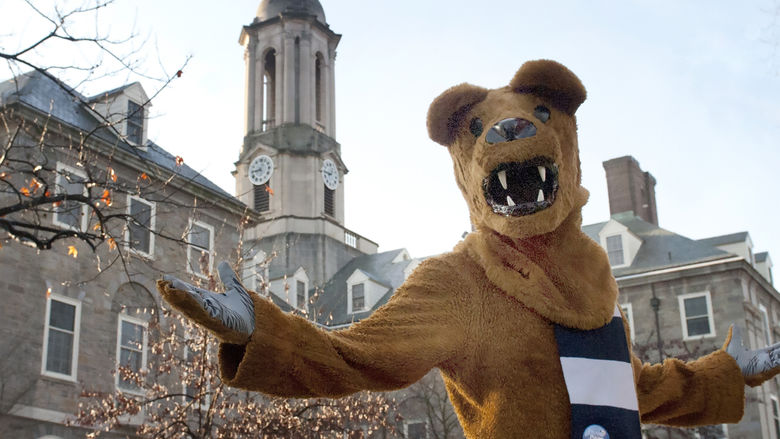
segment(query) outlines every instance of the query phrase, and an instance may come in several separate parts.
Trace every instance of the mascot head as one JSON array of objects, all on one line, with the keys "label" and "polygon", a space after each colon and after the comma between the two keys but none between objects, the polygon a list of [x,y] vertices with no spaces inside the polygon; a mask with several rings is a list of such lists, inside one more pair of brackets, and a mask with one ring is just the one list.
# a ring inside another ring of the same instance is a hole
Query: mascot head
[{"label": "mascot head", "polygon": [[579,79],[563,65],[548,59],[524,63],[507,87],[490,90],[468,84],[463,84],[450,88],[434,100],[429,109],[427,124],[431,139],[447,147],[453,160],[456,180],[468,204],[472,223],[478,227],[486,227],[507,236],[520,239],[550,232],[556,229],[573,210],[581,208],[588,196],[587,191],[580,186],[581,179],[577,140],[575,112],[585,98],[586,92]]}]

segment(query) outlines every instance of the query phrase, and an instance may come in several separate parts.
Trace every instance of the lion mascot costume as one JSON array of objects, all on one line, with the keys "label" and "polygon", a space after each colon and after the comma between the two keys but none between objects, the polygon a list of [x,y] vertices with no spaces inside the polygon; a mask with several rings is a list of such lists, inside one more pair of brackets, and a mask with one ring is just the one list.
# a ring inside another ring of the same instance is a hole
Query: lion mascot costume
[{"label": "lion mascot costume", "polygon": [[779,372],[778,346],[752,351],[743,348],[738,330],[730,332],[723,348],[688,364],[671,358],[660,364],[643,364],[631,352],[628,325],[617,304],[618,288],[605,252],[581,231],[581,210],[589,195],[582,186],[575,114],[587,93],[573,72],[551,60],[525,62],[506,87],[491,90],[464,83],[447,90],[431,103],[427,123],[431,139],[447,147],[453,160],[456,181],[467,202],[475,229],[452,252],[424,260],[387,303],[367,318],[343,330],[326,331],[297,316],[284,313],[267,299],[245,290],[226,262],[218,268],[226,293],[207,292],[169,276],[158,282],[158,289],[170,305],[215,334],[220,341],[219,358],[222,380],[230,386],[285,397],[338,397],[362,390],[386,391],[409,386],[435,367],[439,369],[464,431],[469,438],[508,438],[529,435],[546,438],[641,438],[640,422],[680,426],[739,422],[743,413],[745,384],[757,385]]}]

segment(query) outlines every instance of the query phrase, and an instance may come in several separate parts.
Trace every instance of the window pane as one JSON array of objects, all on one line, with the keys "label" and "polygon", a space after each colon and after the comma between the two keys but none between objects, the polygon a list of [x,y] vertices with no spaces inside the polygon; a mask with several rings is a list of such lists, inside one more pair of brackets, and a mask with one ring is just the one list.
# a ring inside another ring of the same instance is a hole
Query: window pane
[{"label": "window pane", "polygon": [[426,435],[426,427],[425,423],[411,423],[413,424],[408,424],[407,429],[407,439],[425,439]]},{"label": "window pane", "polygon": [[622,239],[621,235],[616,235],[614,236],[608,236],[606,239],[607,251],[610,265],[620,265],[624,264],[624,259],[622,243]]},{"label": "window pane", "polygon": [[131,101],[128,101],[128,108],[127,131],[128,140],[139,145],[141,143],[143,136],[143,120],[144,112],[139,105]]},{"label": "window pane", "polygon": [[49,330],[46,363],[46,371],[61,373],[67,375],[71,375],[71,366],[73,343],[73,335],[51,328]]},{"label": "window pane", "polygon": [[150,250],[151,233],[150,229],[151,225],[151,212],[152,206],[139,200],[131,199],[130,204],[130,215],[134,218],[128,224],[130,244],[131,248],[150,254]]},{"label": "window pane", "polygon": [[689,336],[693,336],[706,334],[710,333],[709,321],[708,317],[700,317],[689,319],[687,320],[688,334]]},{"label": "window pane", "polygon": [[364,309],[365,305],[364,296],[364,285],[362,284],[352,285],[352,307],[353,311],[360,310]]},{"label": "window pane", "polygon": [[126,321],[122,321],[121,332],[121,347],[128,347],[137,350],[141,350],[143,346],[143,326]]},{"label": "window pane", "polygon": [[188,251],[190,255],[189,257],[190,267],[193,272],[197,274],[205,274],[204,270],[209,268],[209,254],[204,250],[191,246]]},{"label": "window pane", "polygon": [[708,314],[706,296],[702,296],[700,297],[692,298],[684,300],[686,317],[700,316]]},{"label": "window pane", "polygon": [[301,281],[297,281],[297,303],[298,307],[303,307],[305,304],[306,298],[305,283]]},{"label": "window pane", "polygon": [[[120,351],[120,365],[130,369],[135,372],[140,372],[142,364],[142,353],[122,348]],[[137,389],[140,387],[131,380],[124,379],[122,374],[118,372],[119,374],[119,381],[120,387],[127,389]]]},{"label": "window pane", "polygon": [[76,307],[53,299],[51,299],[50,308],[50,313],[49,326],[73,332],[74,330],[75,313]]},{"label": "window pane", "polygon": [[209,250],[210,246],[210,231],[205,228],[195,224],[192,224],[190,232],[189,240],[191,244],[203,249]]}]

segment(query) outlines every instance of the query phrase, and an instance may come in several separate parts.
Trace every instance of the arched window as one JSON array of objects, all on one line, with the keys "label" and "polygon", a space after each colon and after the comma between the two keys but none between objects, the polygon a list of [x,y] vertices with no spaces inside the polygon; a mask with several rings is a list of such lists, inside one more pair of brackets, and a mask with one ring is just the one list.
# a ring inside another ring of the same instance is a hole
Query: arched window
[{"label": "arched window", "polygon": [[264,59],[263,86],[263,96],[264,96],[262,112],[262,132],[274,127],[275,109],[276,75],[276,50],[270,49],[265,52]]},{"label": "arched window", "polygon": [[321,53],[317,53],[315,61],[315,119],[319,126],[322,126],[323,118],[323,77],[322,72],[323,60]]}]

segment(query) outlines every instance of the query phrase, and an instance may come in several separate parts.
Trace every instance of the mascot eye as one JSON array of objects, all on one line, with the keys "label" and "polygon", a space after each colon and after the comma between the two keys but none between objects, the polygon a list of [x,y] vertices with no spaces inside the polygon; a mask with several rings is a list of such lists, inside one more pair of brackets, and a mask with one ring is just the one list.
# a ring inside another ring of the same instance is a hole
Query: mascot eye
[{"label": "mascot eye", "polygon": [[549,120],[550,116],[550,110],[546,107],[542,105],[538,105],[534,110],[534,116],[538,119],[544,123],[545,123]]},{"label": "mascot eye", "polygon": [[479,137],[483,131],[483,124],[480,118],[474,118],[471,120],[470,127],[470,131],[475,137]]}]

